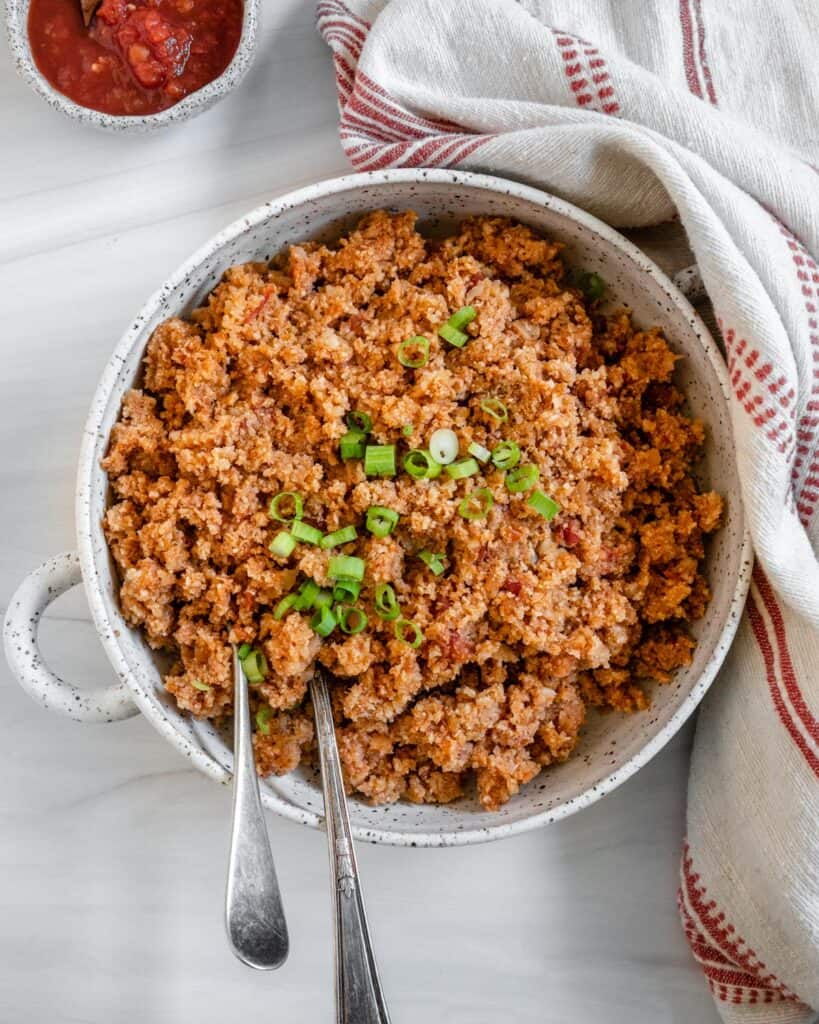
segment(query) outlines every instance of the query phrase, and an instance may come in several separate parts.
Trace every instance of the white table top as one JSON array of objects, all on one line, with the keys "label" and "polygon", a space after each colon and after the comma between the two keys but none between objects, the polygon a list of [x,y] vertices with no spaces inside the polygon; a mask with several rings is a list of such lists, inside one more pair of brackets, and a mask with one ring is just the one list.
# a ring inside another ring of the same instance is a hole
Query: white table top
[{"label": "white table top", "polygon": [[[143,301],[178,263],[217,230],[276,191],[348,170],[336,136],[336,108],[330,60],[313,26],[312,2],[277,0],[266,5],[257,63],[240,89],[210,113],[155,137],[115,137],[85,129],[56,115],[16,78],[6,49],[0,46],[0,260],[4,311],[0,333],[0,605],[3,609],[22,574],[52,553],[74,547],[72,506],[76,455],[90,396],[111,348]],[[0,663],[0,743],[5,752],[0,807],[0,1021],[10,1024],[214,1024],[248,1015],[301,1024],[332,1020],[332,955],[325,836],[272,817],[270,824],[291,929],[292,957],[278,974],[255,974],[231,958],[221,921],[230,793],[193,771],[141,717],[112,726],[82,726],[47,715],[25,697]],[[394,1024],[444,1021],[454,1024],[712,1024],[719,1019],[679,928],[675,903],[691,727],[630,782],[589,811],[542,831],[488,846],[428,851],[365,847],[359,853],[373,931]],[[58,601],[43,626],[45,652],[65,677],[92,686],[112,679],[80,591]]]}]

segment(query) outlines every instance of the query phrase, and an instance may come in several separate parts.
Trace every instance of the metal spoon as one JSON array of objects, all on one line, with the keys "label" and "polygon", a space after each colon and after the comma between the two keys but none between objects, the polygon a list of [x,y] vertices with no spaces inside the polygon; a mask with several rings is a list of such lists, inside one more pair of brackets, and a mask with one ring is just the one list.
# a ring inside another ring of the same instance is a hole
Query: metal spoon
[{"label": "metal spoon", "polygon": [[329,847],[335,924],[336,994],[336,1017],[338,1024],[389,1024],[389,1016],[382,992],[370,939],[354,850],[335,734],[330,697],[324,670],[317,666],[310,687],[316,725],[325,809],[325,818]]},{"label": "metal spoon", "polygon": [[247,965],[260,970],[270,970],[280,967],[287,958],[289,947],[288,933],[268,835],[262,809],[257,776],[254,763],[247,680],[235,647],[233,653],[234,697],[234,782],[232,827],[226,898],[226,923],[229,940],[234,954]]}]

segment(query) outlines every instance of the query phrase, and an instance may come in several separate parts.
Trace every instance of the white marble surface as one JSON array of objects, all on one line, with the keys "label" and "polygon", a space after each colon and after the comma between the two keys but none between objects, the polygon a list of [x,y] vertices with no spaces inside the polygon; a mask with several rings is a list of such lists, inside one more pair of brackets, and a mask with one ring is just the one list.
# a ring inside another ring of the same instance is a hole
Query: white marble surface
[{"label": "white marble surface", "polygon": [[[4,310],[0,330],[0,605],[5,605],[20,576],[49,554],[73,546],[73,480],[79,437],[92,390],[113,343],[141,303],[174,266],[217,229],[278,190],[347,170],[335,133],[336,111],[330,63],[312,24],[312,2],[273,0],[266,5],[258,61],[238,93],[204,117],[155,138],[118,138],[80,128],[51,112],[15,78],[6,49],[0,52],[0,269]],[[291,927],[292,957],[280,973],[257,975],[231,959],[221,921],[230,793],[190,770],[144,720],[88,728],[50,717],[26,699],[0,664],[0,744],[5,754],[0,797],[0,1024],[151,1024],[238,1021],[243,1015],[302,1024],[332,1020],[331,938],[324,836],[274,818],[270,822]],[[359,852],[374,933],[394,1024],[424,1021],[457,1024],[714,1024],[718,1018],[678,927],[675,892],[691,731],[690,727],[632,781],[592,809],[547,830],[481,848],[431,851],[363,847]],[[42,629],[47,653],[64,674],[91,687],[111,678],[80,592],[57,602]]]}]

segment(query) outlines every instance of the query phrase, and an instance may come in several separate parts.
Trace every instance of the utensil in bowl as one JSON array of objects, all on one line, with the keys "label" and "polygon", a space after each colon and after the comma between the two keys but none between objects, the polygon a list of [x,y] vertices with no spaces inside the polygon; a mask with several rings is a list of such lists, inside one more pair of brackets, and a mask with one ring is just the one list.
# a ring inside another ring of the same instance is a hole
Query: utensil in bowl
[{"label": "utensil in bowl", "polygon": [[172,106],[156,113],[137,115],[113,115],[91,109],[75,102],[52,86],[38,68],[32,54],[27,28],[30,0],[5,0],[5,23],[7,36],[17,72],[30,87],[55,110],[72,119],[106,131],[135,134],[148,132],[187,120],[209,109],[235,88],[249,69],[255,52],[261,0],[244,0],[242,32],[237,49],[230,63],[220,75],[195,92],[191,93]]},{"label": "utensil in bowl", "polygon": [[[161,680],[168,666],[124,620],[117,602],[118,584],[101,525],[109,490],[100,462],[126,390],[138,383],[147,340],[158,323],[200,305],[231,263],[268,259],[288,244],[337,237],[367,211],[381,207],[417,210],[422,230],[439,235],[465,215],[513,216],[561,242],[569,265],[602,275],[616,304],[630,306],[637,326],[658,325],[680,357],[676,378],[686,394],[690,412],[706,424],[707,435],[701,471],[704,483],[726,497],[726,524],[710,540],[705,568],[714,594],[705,617],[693,626],[697,644],[691,665],[679,671],[668,685],[654,687],[652,709],[631,715],[590,713],[578,748],[569,760],[542,773],[499,810],[488,813],[468,797],[446,806],[401,804],[374,808],[355,798],[349,801],[352,834],[358,839],[404,845],[437,846],[482,842],[539,827],[588,806],[626,780],[664,746],[695,709],[711,683],[733,638],[749,583],[752,550],[743,515],[729,406],[730,384],[723,359],[699,316],[671,281],[638,248],[596,218],[549,194],[511,181],[453,170],[401,169],[353,175],[313,185],[268,202],[224,230],[190,258],[145,305],[113,353],[97,389],[84,433],[78,476],[76,506],[79,557],[68,555],[49,562],[25,581],[11,602],[5,626],[6,652],[15,675],[36,700],[79,719],[111,720],[140,712],[201,771],[224,784],[231,778],[232,753],[213,723],[194,720],[179,710]],[[79,563],[96,629],[120,680],[113,688],[88,694],[60,680],[45,666],[36,642],[36,619],[58,590],[80,581]],[[291,819],[319,828],[323,801],[315,778],[304,769],[283,777],[271,777],[261,784],[264,805]]]},{"label": "utensil in bowl", "polygon": [[338,1024],[389,1024],[389,1018],[380,983],[370,937],[358,872],[336,739],[330,696],[324,669],[317,665],[310,684],[310,693],[314,711],[324,800],[325,820],[329,849],[335,932],[336,1010]]},{"label": "utensil in bowl", "polygon": [[239,960],[256,969],[269,970],[280,967],[287,958],[289,947],[288,931],[262,806],[254,760],[247,680],[235,646],[232,653],[234,689],[234,788],[231,839],[225,907],[226,927],[232,950]]}]

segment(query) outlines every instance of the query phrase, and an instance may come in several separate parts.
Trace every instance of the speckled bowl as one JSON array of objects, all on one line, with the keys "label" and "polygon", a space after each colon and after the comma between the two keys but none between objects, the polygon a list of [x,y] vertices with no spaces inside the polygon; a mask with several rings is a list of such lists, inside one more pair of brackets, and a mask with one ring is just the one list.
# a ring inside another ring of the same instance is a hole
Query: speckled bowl
[{"label": "speckled bowl", "polygon": [[[116,348],[97,389],[84,435],[79,467],[76,514],[79,555],[59,555],[29,576],[12,600],[5,626],[6,655],[21,684],[43,705],[81,720],[108,721],[141,711],[170,743],[207,775],[225,784],[231,778],[232,752],[225,738],[213,725],[181,714],[162,685],[162,661],[124,620],[117,603],[117,583],[101,527],[109,486],[100,462],[125,391],[137,381],[146,344],[155,326],[170,315],[185,313],[201,303],[231,263],[267,259],[287,244],[339,235],[364,212],[379,207],[417,210],[423,229],[438,233],[469,213],[513,216],[564,242],[569,262],[603,275],[616,302],[630,304],[639,325],[659,324],[681,357],[677,378],[686,391],[691,411],[706,423],[708,436],[702,468],[703,480],[727,498],[727,522],[708,547],[708,572],[714,595],[707,614],[695,627],[698,643],[692,664],[667,685],[655,687],[652,709],[641,714],[591,714],[576,753],[565,763],[545,771],[499,811],[487,813],[470,797],[443,807],[402,804],[374,808],[352,799],[350,816],[358,839],[414,846],[462,845],[503,837],[551,823],[589,805],[624,781],[661,749],[691,714],[711,683],[733,638],[748,585],[751,549],[743,518],[728,405],[729,386],[726,369],[714,342],[688,302],[667,277],[634,246],[600,221],[563,201],[529,187],[491,177],[446,170],[393,170],[346,177],[313,185],[265,204],[224,230],[187,261],[147,303]],[[108,690],[83,692],[59,679],[43,663],[37,647],[37,622],[42,611],[59,592],[83,580],[97,631],[120,681]],[[265,805],[292,820],[317,827],[322,813],[322,795],[311,772],[301,771],[263,782]]]},{"label": "speckled bowl", "polygon": [[243,26],[239,44],[231,62],[220,76],[171,107],[158,113],[141,116],[121,116],[102,113],[77,104],[53,87],[39,71],[31,53],[27,28],[28,14],[31,0],[6,0],[5,15],[7,37],[17,71],[30,87],[54,109],[73,119],[100,129],[113,132],[144,133],[184,121],[206,111],[224,97],[241,81],[251,64],[255,49],[261,0],[244,0]]}]

